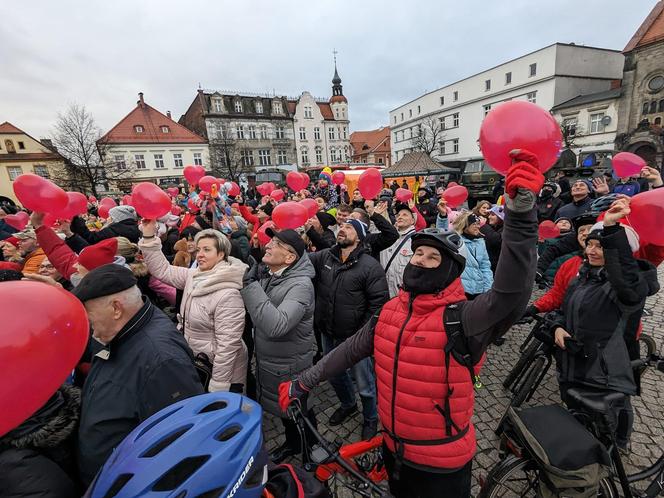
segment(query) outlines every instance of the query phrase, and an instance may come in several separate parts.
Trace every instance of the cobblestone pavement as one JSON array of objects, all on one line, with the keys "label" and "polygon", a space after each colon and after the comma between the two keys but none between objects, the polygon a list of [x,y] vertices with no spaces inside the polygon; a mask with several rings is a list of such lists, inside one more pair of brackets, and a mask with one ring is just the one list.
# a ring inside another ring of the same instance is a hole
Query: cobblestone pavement
[{"label": "cobblestone pavement", "polygon": [[[478,491],[478,478],[485,475],[498,459],[497,440],[494,430],[505,411],[510,399],[501,383],[519,356],[519,347],[530,330],[528,324],[512,327],[506,336],[506,343],[499,347],[491,346],[487,354],[487,360],[481,372],[484,387],[477,391],[474,421],[477,432],[477,453],[474,460],[473,477],[473,497]],[[632,397],[636,417],[631,442],[631,453],[627,460],[629,473],[645,468],[654,462],[662,453],[664,444],[664,373],[647,371],[642,381],[642,397]],[[329,417],[339,404],[329,383],[325,383],[314,390],[314,403],[320,432],[331,441],[340,438],[346,442],[354,442],[360,439],[361,415],[357,414],[340,426],[332,427],[327,423]],[[664,292],[660,292],[647,300],[646,309],[651,315],[643,318],[644,332],[655,339],[659,351],[664,353]],[[555,367],[552,366],[529,405],[561,403],[554,375]],[[265,419],[264,425],[267,444],[270,450],[283,442],[281,424],[268,414]],[[664,284],[664,264],[658,271],[659,281]],[[543,291],[535,290],[534,298],[538,297]]]}]

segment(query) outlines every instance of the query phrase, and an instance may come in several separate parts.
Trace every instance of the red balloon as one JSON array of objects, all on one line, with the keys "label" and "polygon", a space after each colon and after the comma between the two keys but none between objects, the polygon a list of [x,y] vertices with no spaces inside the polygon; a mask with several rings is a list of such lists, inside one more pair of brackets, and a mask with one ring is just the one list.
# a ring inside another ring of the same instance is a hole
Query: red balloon
[{"label": "red balloon", "polygon": [[559,124],[548,111],[530,102],[513,100],[497,105],[485,118],[481,125],[479,139],[481,152],[488,164],[497,172],[505,175],[512,164],[510,152],[515,149],[527,149],[538,157],[540,171],[545,172],[551,168],[558,159],[562,145],[562,135]]},{"label": "red balloon", "polygon": [[13,189],[18,199],[24,207],[33,211],[43,212],[60,211],[66,207],[68,202],[68,198],[65,191],[50,181],[40,176],[31,173],[27,173],[18,176],[13,183]]},{"label": "red balloon", "polygon": [[308,218],[310,218],[314,216],[318,211],[318,204],[314,199],[310,198],[306,198],[298,202],[306,208],[308,214]]},{"label": "red balloon", "polygon": [[398,188],[395,194],[395,198],[399,201],[405,203],[412,199],[413,198],[413,194],[410,190],[402,188]]},{"label": "red balloon", "polygon": [[286,182],[289,188],[294,191],[299,191],[307,187],[309,182],[308,175],[305,179],[300,172],[292,171],[287,174],[286,178]]},{"label": "red balloon", "polygon": [[332,183],[336,185],[340,185],[344,183],[345,179],[345,174],[341,171],[335,171],[332,175]]},{"label": "red balloon", "polygon": [[462,186],[457,185],[450,188],[449,187],[443,192],[442,197],[447,203],[448,207],[454,208],[459,206],[465,202],[468,197],[468,190]]},{"label": "red balloon", "polygon": [[180,215],[182,211],[180,207],[175,205],[171,207],[171,214],[178,216]]},{"label": "red balloon", "polygon": [[49,211],[59,219],[70,219],[77,215],[82,214],[87,212],[87,199],[84,194],[77,192],[67,192],[68,202],[65,208],[59,211]]},{"label": "red balloon", "polygon": [[50,213],[46,213],[44,216],[42,223],[44,227],[50,228],[57,224],[58,222],[58,218],[54,215]]},{"label": "red balloon", "polygon": [[613,157],[612,162],[612,166],[615,173],[619,178],[624,178],[639,174],[642,169],[646,166],[645,160],[639,156],[635,154],[627,152],[620,152]]},{"label": "red balloon", "polygon": [[97,198],[93,195],[91,195],[88,197],[88,201],[91,203],[93,203],[97,202]]},{"label": "red balloon", "polygon": [[205,176],[205,170],[202,166],[196,165],[189,165],[184,168],[183,173],[188,183],[192,185],[197,185],[201,179]]},{"label": "red balloon", "polygon": [[179,188],[175,186],[171,186],[173,187],[168,187],[167,190],[168,194],[172,197],[176,197],[179,193]]},{"label": "red balloon", "polygon": [[301,172],[299,173],[302,178],[303,183],[303,187],[301,190],[307,189],[311,181],[311,180],[308,174],[304,172]]},{"label": "red balloon", "polygon": [[306,207],[297,202],[286,202],[277,205],[272,212],[272,219],[277,227],[281,229],[294,229],[303,226],[309,218],[309,217]]},{"label": "red balloon", "polygon": [[628,220],[631,225],[638,234],[642,245],[649,244],[660,246],[664,246],[664,229],[662,229],[661,224],[664,217],[664,188],[658,188],[638,194],[632,197],[630,203],[631,212],[628,216]]},{"label": "red balloon", "polygon": [[122,198],[121,204],[124,205],[132,205],[132,196],[130,195],[124,195]]},{"label": "red balloon", "polygon": [[207,175],[201,178],[198,183],[199,187],[202,191],[208,192],[212,192],[213,187],[215,184],[218,191],[220,184],[217,178]]},{"label": "red balloon", "polygon": [[104,219],[108,218],[110,208],[108,204],[100,204],[97,210],[99,216]]},{"label": "red balloon", "polygon": [[267,188],[267,192],[266,195],[270,195],[273,191],[277,189],[276,185],[272,182],[267,182],[269,183],[266,183]]},{"label": "red balloon", "polygon": [[262,184],[260,184],[255,187],[257,192],[262,196],[269,195],[267,194],[266,193],[266,184],[264,183]]},{"label": "red balloon", "polygon": [[133,187],[132,192],[132,197],[133,205],[139,215],[148,219],[156,219],[170,212],[171,206],[171,200],[167,194],[159,187],[153,183],[147,182],[141,182]]},{"label": "red balloon", "polygon": [[88,340],[89,326],[84,306],[72,294],[54,286],[32,281],[11,281],[0,286],[0,301],[6,310],[28,310],[35,302],[39,302],[39,313],[14,312],[5,315],[3,325],[0,329],[0,364],[4,368],[0,385],[0,399],[3,407],[0,419],[0,437],[19,425],[44,404],[65,380],[80,359]]},{"label": "red balloon", "polygon": [[539,224],[538,232],[540,240],[552,239],[558,237],[560,234],[560,230],[553,221],[549,220],[545,220]]},{"label": "red balloon", "polygon": [[257,232],[257,236],[259,241],[259,244],[263,246],[267,245],[272,238],[265,232],[269,228],[274,228],[275,226],[274,222],[270,221],[267,221],[260,226]]},{"label": "red balloon", "polygon": [[369,168],[360,175],[358,182],[358,187],[362,196],[366,200],[370,200],[376,197],[382,189],[383,185],[383,181],[381,173],[376,168]]},{"label": "red balloon", "polygon": [[197,205],[194,199],[190,198],[189,198],[187,202],[187,205],[190,211],[194,212],[194,213],[199,211],[200,209]]},{"label": "red balloon", "polygon": [[239,185],[235,182],[230,182],[230,188],[227,189],[227,192],[228,196],[234,197],[238,196],[241,192]]},{"label": "red balloon", "polygon": [[13,214],[7,215],[4,219],[5,222],[12,227],[18,230],[22,230],[28,225],[29,221],[29,216],[27,212],[23,211],[19,211],[17,214]]},{"label": "red balloon", "polygon": [[101,199],[100,204],[105,205],[106,205],[110,208],[117,206],[117,204],[114,199],[113,199],[109,197],[105,197]]},{"label": "red balloon", "polygon": [[450,187],[458,186],[459,184],[455,182],[449,182],[447,186],[447,188],[452,188]]},{"label": "red balloon", "polygon": [[271,198],[278,202],[282,200],[283,200],[285,194],[284,194],[283,190],[279,189],[275,189],[270,195]]}]

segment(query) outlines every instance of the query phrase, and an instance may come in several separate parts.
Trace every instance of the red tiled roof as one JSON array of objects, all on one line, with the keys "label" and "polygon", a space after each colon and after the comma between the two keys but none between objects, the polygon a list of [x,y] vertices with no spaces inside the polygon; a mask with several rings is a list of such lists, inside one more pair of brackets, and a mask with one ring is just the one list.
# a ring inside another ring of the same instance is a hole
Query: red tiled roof
[{"label": "red tiled roof", "polygon": [[319,107],[324,119],[327,120],[334,120],[334,116],[329,103],[317,102],[317,104]]},{"label": "red tiled roof", "polygon": [[340,102],[347,103],[347,100],[345,96],[341,95],[335,95],[330,98],[330,103]]},{"label": "red tiled roof", "polygon": [[637,48],[653,43],[664,40],[664,0],[660,0],[654,7],[628,43],[623,52],[629,52]]},{"label": "red tiled roof", "polygon": [[24,134],[26,133],[16,127],[7,121],[1,124],[0,125],[0,133],[9,134]]},{"label": "red tiled roof", "polygon": [[287,100],[288,110],[288,111],[291,116],[295,114],[296,109],[297,101],[295,101],[289,100],[288,102]]},{"label": "red tiled roof", "polygon": [[[355,155],[366,154],[373,152],[390,152],[390,127],[383,127],[375,130],[365,131],[357,131],[350,134],[350,142]],[[363,148],[366,144],[367,148]]]},{"label": "red tiled roof", "polygon": [[[140,101],[134,109],[98,141],[108,144],[119,143],[206,143],[206,140],[155,109]],[[166,133],[161,131],[161,126],[168,126],[170,132]],[[138,133],[135,128],[138,124],[143,127],[143,132]]]}]

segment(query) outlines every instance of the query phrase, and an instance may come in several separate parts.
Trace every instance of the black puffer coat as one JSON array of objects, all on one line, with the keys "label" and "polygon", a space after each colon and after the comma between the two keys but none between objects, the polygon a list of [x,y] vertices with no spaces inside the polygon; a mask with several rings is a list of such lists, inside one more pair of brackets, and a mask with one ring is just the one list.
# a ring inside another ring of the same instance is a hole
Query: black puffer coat
[{"label": "black puffer coat", "polygon": [[385,274],[379,262],[370,255],[366,247],[360,245],[349,255],[345,262],[341,262],[341,248],[336,244],[334,247],[313,253],[309,255],[316,271],[314,282],[316,297],[314,320],[314,328],[318,331],[342,339],[352,336],[390,298]]},{"label": "black puffer coat", "polygon": [[0,439],[0,495],[9,498],[15,497],[68,498],[81,495],[76,483],[77,477],[75,458],[75,437],[79,419],[80,403],[80,390],[64,384],[43,407],[18,427]]},{"label": "black puffer coat", "polygon": [[71,230],[85,239],[90,244],[94,244],[102,240],[120,236],[125,237],[133,243],[137,243],[141,235],[138,226],[137,221],[128,219],[113,223],[106,227],[96,232],[91,232],[87,227],[84,220],[76,215],[72,220],[71,225]]}]

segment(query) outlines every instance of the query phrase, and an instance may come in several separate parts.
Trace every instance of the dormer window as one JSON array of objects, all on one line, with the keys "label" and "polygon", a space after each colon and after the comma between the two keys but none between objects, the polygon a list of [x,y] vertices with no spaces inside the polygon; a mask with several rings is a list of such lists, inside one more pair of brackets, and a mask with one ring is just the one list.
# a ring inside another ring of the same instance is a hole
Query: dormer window
[{"label": "dormer window", "polygon": [[135,132],[138,133],[143,133],[144,131],[144,127],[141,125],[135,125],[134,128]]},{"label": "dormer window", "polygon": [[261,114],[263,113],[263,106],[262,102],[258,101],[255,103],[255,107],[256,113]]},{"label": "dormer window", "polygon": [[220,113],[222,112],[223,107],[222,100],[220,99],[214,99],[214,108],[215,112]]},{"label": "dormer window", "polygon": [[235,102],[235,111],[239,113],[242,113],[243,111],[242,102],[238,100],[238,101]]},{"label": "dormer window", "polygon": [[282,114],[283,112],[282,104],[281,101],[273,101],[272,108],[272,113],[275,114]]},{"label": "dormer window", "polygon": [[168,126],[164,125],[162,126],[161,127],[161,132],[166,134],[170,132],[170,128]]}]

